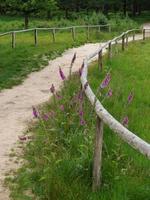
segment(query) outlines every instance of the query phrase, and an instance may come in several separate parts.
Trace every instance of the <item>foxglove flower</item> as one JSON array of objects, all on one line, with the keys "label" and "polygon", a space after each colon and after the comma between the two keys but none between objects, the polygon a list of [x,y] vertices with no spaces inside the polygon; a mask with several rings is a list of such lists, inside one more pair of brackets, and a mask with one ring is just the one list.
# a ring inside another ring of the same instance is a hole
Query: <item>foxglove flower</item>
[{"label": "foxglove flower", "polygon": [[60,105],[60,110],[62,111],[66,110],[64,108],[64,105]]},{"label": "foxglove flower", "polygon": [[46,114],[44,114],[43,117],[44,120],[47,121],[49,120],[49,116]]},{"label": "foxglove flower", "polygon": [[82,117],[80,120],[80,125],[82,126],[86,125],[86,123],[84,119]]},{"label": "foxglove flower", "polygon": [[72,65],[73,65],[76,59],[76,53],[75,53],[72,59],[71,64]]},{"label": "foxglove flower", "polygon": [[33,112],[33,116],[36,118],[38,118],[39,115],[38,112],[35,107],[32,107]]},{"label": "foxglove flower", "polygon": [[55,87],[52,83],[51,89],[50,87],[50,91],[53,95],[55,92]]},{"label": "foxglove flower", "polygon": [[128,97],[128,104],[130,104],[133,100],[134,94],[131,92]]},{"label": "foxglove flower", "polygon": [[57,93],[56,92],[56,98],[59,100],[63,98]]},{"label": "foxglove flower", "polygon": [[128,126],[129,120],[128,116],[125,116],[122,122],[122,123],[126,128]]},{"label": "foxglove flower", "polygon": [[84,113],[83,110],[80,110],[79,112],[79,116],[82,117],[83,117]]},{"label": "foxglove flower", "polygon": [[84,62],[79,70],[79,76],[81,77],[82,76],[82,72],[84,67]]},{"label": "foxglove flower", "polygon": [[102,82],[100,86],[101,90],[102,89],[106,88],[109,84],[111,80],[111,76],[110,73],[107,73],[106,77],[105,78]]},{"label": "foxglove flower", "polygon": [[107,94],[108,97],[112,97],[113,93],[112,89],[110,89]]},{"label": "foxglove flower", "polygon": [[89,84],[88,83],[87,81],[84,86],[84,90],[86,90]]},{"label": "foxglove flower", "polygon": [[59,69],[59,73],[62,80],[64,81],[66,78],[60,66]]},{"label": "foxglove flower", "polygon": [[20,136],[18,137],[20,141],[26,141],[27,139],[27,137],[25,136]]}]

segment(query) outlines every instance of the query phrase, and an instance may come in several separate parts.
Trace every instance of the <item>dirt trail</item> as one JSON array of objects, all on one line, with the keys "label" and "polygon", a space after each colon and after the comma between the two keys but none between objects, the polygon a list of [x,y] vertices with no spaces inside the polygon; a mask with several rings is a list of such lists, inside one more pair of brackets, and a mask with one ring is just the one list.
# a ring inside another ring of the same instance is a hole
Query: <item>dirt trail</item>
[{"label": "dirt trail", "polygon": [[[76,51],[77,55],[77,58],[73,67],[73,71],[77,71],[80,67],[85,57],[86,56],[94,52],[101,45],[98,43],[96,44],[87,44],[80,47],[71,49],[66,51],[62,56],[57,58],[54,60],[50,61],[48,66],[42,70],[38,72],[31,73],[28,77],[23,83],[22,85],[15,87],[11,89],[3,90],[0,94],[0,154],[0,200],[9,200],[9,192],[2,185],[4,178],[4,174],[11,169],[17,167],[9,161],[9,154],[11,149],[14,145],[18,139],[18,136],[22,134],[26,130],[28,122],[32,119],[32,105],[36,106],[47,101],[50,97],[49,89],[52,83],[59,89],[62,83],[60,79],[58,71],[58,67],[61,66],[66,76],[69,74],[69,65],[73,55]],[[141,39],[141,36],[137,36],[136,39]]]}]

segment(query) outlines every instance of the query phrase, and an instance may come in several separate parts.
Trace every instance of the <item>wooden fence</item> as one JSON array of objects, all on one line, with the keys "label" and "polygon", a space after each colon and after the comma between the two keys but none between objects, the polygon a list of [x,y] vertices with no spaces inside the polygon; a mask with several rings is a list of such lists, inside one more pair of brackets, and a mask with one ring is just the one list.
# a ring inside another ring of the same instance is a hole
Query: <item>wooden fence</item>
[{"label": "wooden fence", "polygon": [[62,30],[69,30],[71,34],[72,39],[75,41],[76,39],[76,30],[79,29],[84,28],[86,31],[88,41],[90,37],[90,29],[95,28],[97,28],[99,32],[103,29],[101,28],[106,28],[110,33],[111,31],[111,25],[109,24],[105,25],[90,25],[78,26],[74,26],[58,28],[55,27],[51,28],[36,28],[23,30],[9,31],[11,32],[2,33],[1,32],[0,37],[8,35],[12,36],[11,37],[11,44],[12,48],[15,48],[16,46],[16,35],[19,33],[32,32],[34,35],[34,43],[36,47],[38,43],[38,32],[41,31],[50,31],[51,35],[52,33],[53,42],[56,42],[57,39],[56,36],[57,31]]},{"label": "wooden fence", "polygon": [[[91,88],[89,84],[88,85],[85,90],[85,93],[91,104],[94,108],[95,106],[95,110],[97,117],[96,133],[95,140],[94,156],[93,163],[93,191],[97,190],[100,186],[101,182],[101,175],[102,155],[103,133],[103,127],[104,123],[109,126],[109,128],[113,131],[132,147],[137,150],[142,154],[146,156],[149,160],[150,158],[150,144],[140,138],[135,134],[130,131],[126,128],[119,122],[105,109],[101,103],[97,98]],[[104,50],[108,49],[108,58],[111,59],[112,55],[112,45],[121,44],[121,48],[123,52],[124,51],[129,41],[133,41],[135,40],[135,33],[140,32],[142,31],[139,29],[133,29],[121,34],[119,37],[114,38],[114,39],[109,41],[102,46],[95,52],[91,55],[87,57],[84,61],[81,78],[82,87],[85,88],[85,86],[88,82],[87,78],[88,72],[88,66],[92,58],[98,57],[98,65],[101,72],[103,69],[102,54]],[[136,35],[138,39],[142,39],[145,40],[145,34],[147,29],[143,29],[143,30],[142,34],[138,35]]]}]

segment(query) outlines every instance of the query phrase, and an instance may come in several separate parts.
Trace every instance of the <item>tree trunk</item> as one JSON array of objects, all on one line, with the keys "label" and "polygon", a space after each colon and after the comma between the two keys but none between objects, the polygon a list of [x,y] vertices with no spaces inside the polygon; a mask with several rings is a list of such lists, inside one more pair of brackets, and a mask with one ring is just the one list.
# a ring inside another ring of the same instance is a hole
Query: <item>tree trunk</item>
[{"label": "tree trunk", "polygon": [[65,9],[65,18],[68,19],[69,17],[69,13],[68,9],[69,8]]},{"label": "tree trunk", "polygon": [[24,18],[24,28],[27,29],[28,29],[29,23],[29,14],[27,13],[25,13]]},{"label": "tree trunk", "polygon": [[137,1],[135,0],[133,2],[133,13],[132,11],[133,16],[136,16],[137,6]]},{"label": "tree trunk", "polygon": [[124,16],[126,16],[127,12],[127,0],[124,0],[123,4],[123,8]]}]

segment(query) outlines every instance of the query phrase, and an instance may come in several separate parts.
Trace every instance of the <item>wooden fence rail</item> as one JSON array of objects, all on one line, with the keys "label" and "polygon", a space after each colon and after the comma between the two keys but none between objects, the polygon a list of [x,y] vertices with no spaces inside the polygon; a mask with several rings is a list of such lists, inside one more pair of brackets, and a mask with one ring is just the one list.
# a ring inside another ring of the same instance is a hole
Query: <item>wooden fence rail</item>
[{"label": "wooden fence rail", "polygon": [[56,32],[60,30],[60,31],[63,30],[70,30],[71,32],[71,36],[74,42],[76,38],[76,30],[78,29],[85,28],[83,29],[87,30],[87,38],[89,41],[90,35],[90,29],[94,28],[98,28],[98,31],[102,29],[100,28],[105,28],[105,26],[110,33],[111,31],[111,25],[109,24],[105,25],[86,25],[78,26],[62,27],[44,28],[35,28],[23,30],[9,31],[11,32],[2,33],[1,32],[0,37],[8,35],[11,35],[11,38],[12,48],[15,48],[16,46],[16,34],[21,33],[29,32],[33,32],[34,34],[34,43],[36,47],[38,44],[38,32],[41,31],[49,31],[53,34],[52,35],[53,42],[56,42]]},{"label": "wooden fence rail", "polygon": [[[143,140],[135,134],[130,131],[126,128],[119,122],[105,109],[101,103],[97,98],[91,88],[89,84],[88,85],[85,90],[85,93],[87,97],[91,103],[92,106],[95,107],[95,111],[97,115],[97,120],[95,142],[94,154],[93,163],[93,191],[97,190],[100,186],[101,182],[101,172],[102,158],[103,128],[103,123],[104,123],[122,139],[127,143],[133,148],[137,150],[142,154],[146,156],[149,160],[150,158],[150,144]],[[135,32],[137,32],[142,31],[139,29],[133,29],[121,34],[119,37],[114,38],[114,39],[109,41],[102,46],[95,52],[89,56],[84,60],[84,63],[81,78],[81,82],[83,89],[86,83],[87,86],[88,65],[93,57],[94,59],[97,55],[98,57],[98,65],[101,71],[103,69],[102,58],[102,53],[107,47],[108,51],[108,55],[109,59],[111,58],[112,54],[112,45],[115,45],[119,43],[122,44],[122,51],[124,51],[126,47],[125,43],[128,43],[128,39],[133,39],[134,42],[135,38]],[[139,38],[145,40],[145,31],[143,30],[143,37],[141,34]],[[126,37],[126,42],[125,40]]]}]

